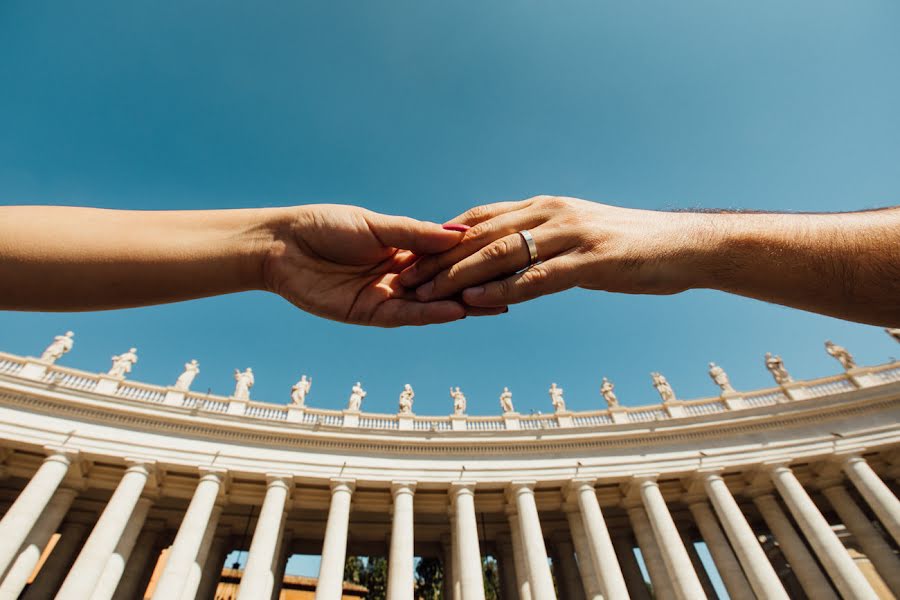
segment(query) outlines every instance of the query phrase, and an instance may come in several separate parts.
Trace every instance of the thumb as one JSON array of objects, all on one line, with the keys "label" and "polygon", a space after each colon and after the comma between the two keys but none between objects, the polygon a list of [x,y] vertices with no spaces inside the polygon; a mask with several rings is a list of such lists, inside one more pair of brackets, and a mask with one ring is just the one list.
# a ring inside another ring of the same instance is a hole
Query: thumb
[{"label": "thumb", "polygon": [[445,229],[440,225],[435,223],[422,221],[406,217],[378,214],[367,215],[367,220],[372,231],[383,245],[396,248],[409,250],[416,254],[431,254],[443,252],[457,245],[463,237],[463,233]]}]

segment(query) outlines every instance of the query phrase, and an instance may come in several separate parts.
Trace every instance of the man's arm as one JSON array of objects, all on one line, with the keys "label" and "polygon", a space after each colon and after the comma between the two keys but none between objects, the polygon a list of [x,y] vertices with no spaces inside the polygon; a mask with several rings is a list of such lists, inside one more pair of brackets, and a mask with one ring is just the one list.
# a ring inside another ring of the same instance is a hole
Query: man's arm
[{"label": "man's arm", "polygon": [[[622,208],[571,198],[543,196],[517,202],[507,202],[476,207],[453,220],[471,227],[458,245],[440,255],[423,258],[400,274],[401,284],[416,287],[419,300],[446,298],[461,293],[466,304],[477,307],[504,306],[574,287],[625,293],[670,294],[694,288],[716,289],[846,319],[879,325],[900,326],[900,208],[836,214],[784,214],[709,212],[664,212]],[[528,229],[536,243],[539,263],[529,267],[529,251],[520,231]]]}]

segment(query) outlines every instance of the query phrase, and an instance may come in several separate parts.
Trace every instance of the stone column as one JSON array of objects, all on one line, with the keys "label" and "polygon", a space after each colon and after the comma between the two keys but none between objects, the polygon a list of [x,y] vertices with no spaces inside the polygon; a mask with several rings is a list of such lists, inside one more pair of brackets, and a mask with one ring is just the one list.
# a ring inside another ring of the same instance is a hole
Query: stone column
[{"label": "stone column", "polygon": [[197,600],[213,600],[213,596],[219,582],[225,561],[231,550],[231,535],[226,533],[222,533],[214,537],[208,556],[208,557],[203,569],[200,583],[196,597]]},{"label": "stone column", "polygon": [[282,538],[279,547],[273,566],[275,575],[273,588],[270,596],[270,600],[279,600],[283,586],[287,562],[292,553],[291,548],[293,533],[285,529],[283,524]]},{"label": "stone column", "polygon": [[[217,503],[210,514],[208,522],[205,527],[202,540],[196,554],[195,558],[189,566],[190,567],[181,593],[181,600],[193,600],[197,595],[202,577],[212,543],[215,536],[221,514],[223,510],[223,506]],[[168,557],[171,561],[172,554]]]},{"label": "stone column", "polygon": [[4,542],[0,547],[0,575],[4,574],[15,559],[23,543],[56,491],[66,474],[74,456],[71,452],[59,450],[50,453],[7,511],[0,522],[0,539]]},{"label": "stone column", "polygon": [[513,548],[513,555],[517,585],[517,589],[520,600],[532,600],[531,585],[529,580],[527,562],[524,545],[519,525],[518,515],[514,506],[508,505],[506,510],[510,529],[510,537]]},{"label": "stone column", "polygon": [[340,600],[343,594],[343,576],[346,559],[346,551],[352,495],[355,488],[355,481],[347,479],[332,479],[330,483],[331,489],[331,500],[324,539],[315,598],[319,600]]},{"label": "stone column", "polygon": [[510,499],[514,501],[519,518],[519,526],[524,546],[532,594],[536,598],[543,600],[556,598],[552,577],[547,558],[547,554],[534,495],[535,482],[512,482],[509,489]]},{"label": "stone column", "polygon": [[451,486],[457,533],[457,548],[462,596],[463,600],[484,600],[485,596],[484,591],[482,569],[482,562],[479,545],[476,516],[474,506],[474,492],[475,484],[468,482],[456,482]]},{"label": "stone column", "polygon": [[648,516],[676,595],[681,600],[697,600],[707,598],[695,572],[655,478],[644,478],[637,481],[642,501]]},{"label": "stone column", "polygon": [[842,468],[857,489],[889,532],[897,544],[900,544],[900,501],[874,471],[865,459],[856,455],[851,455],[843,459]]},{"label": "stone column", "polygon": [[39,520],[27,536],[14,561],[6,573],[0,586],[0,600],[16,600],[24,588],[42,553],[65,516],[77,494],[76,490],[66,487],[60,487],[55,493],[46,506]]},{"label": "stone column", "polygon": [[453,525],[451,521],[450,527],[451,529],[451,534],[442,534],[440,539],[442,552],[441,559],[443,572],[442,593],[442,598],[446,600],[456,600],[456,596],[454,596],[454,574],[453,570],[454,566],[452,539],[452,533]]},{"label": "stone column", "polygon": [[151,600],[171,600],[180,598],[191,570],[195,565],[199,569],[197,562],[199,550],[205,535],[210,526],[215,527],[215,523],[211,523],[211,518],[225,472],[217,469],[201,469],[201,476],[177,533],[164,569],[158,580]]},{"label": "stone column", "polygon": [[852,498],[843,485],[838,484],[823,489],[823,493],[849,531],[856,539],[862,550],[888,586],[895,595],[900,596],[900,562],[890,545],[875,528],[867,517]]},{"label": "stone column", "polygon": [[148,571],[152,571],[159,557],[160,545],[160,536],[163,524],[161,521],[150,520],[139,535],[125,567],[124,572],[113,596],[113,600],[131,600],[138,597],[143,598],[143,592],[146,588],[146,583],[144,590],[139,587],[145,579]]},{"label": "stone column", "polygon": [[90,534],[56,596],[56,600],[83,600],[90,598],[99,579],[110,557],[114,552],[139,500],[150,474],[151,465],[142,461],[130,461],[125,473]]},{"label": "stone column", "polygon": [[237,600],[259,600],[267,597],[273,585],[274,575],[272,569],[272,562],[281,529],[282,520],[288,500],[291,484],[291,476],[270,474],[267,477],[267,488],[252,539],[248,557],[239,589]]},{"label": "stone column", "polygon": [[497,558],[500,572],[502,600],[519,600],[519,593],[516,575],[514,554],[511,536],[503,534],[497,539],[497,546],[498,554]]},{"label": "stone column", "polygon": [[555,542],[556,553],[554,558],[558,560],[557,564],[559,568],[556,572],[558,586],[562,581],[565,594],[561,594],[565,599],[579,600],[585,598],[584,592],[581,583],[575,558],[575,553],[572,542],[568,539],[564,537],[559,537]]},{"label": "stone column", "polygon": [[629,592],[630,597],[634,600],[652,600],[645,580],[634,553],[634,544],[629,538],[620,535],[618,536],[613,536],[613,545],[617,554]]},{"label": "stone column", "polygon": [[754,497],[753,501],[778,544],[793,572],[805,592],[809,597],[818,600],[839,600],[827,578],[822,572],[817,563],[779,505],[775,496],[770,493],[766,493]]},{"label": "stone column", "polygon": [[565,511],[571,535],[577,558],[577,562],[582,584],[587,600],[603,600],[602,585],[599,578],[584,528],[583,520],[577,507],[567,506]]},{"label": "stone column", "polygon": [[655,596],[660,600],[672,600],[676,598],[675,592],[658,545],[653,533],[648,517],[644,508],[639,505],[627,506],[627,512],[636,540],[649,575]]},{"label": "stone column", "polygon": [[874,600],[878,597],[875,592],[805,490],[789,468],[782,465],[771,466],[770,473],[772,480],[786,504],[843,598],[850,600]]},{"label": "stone column", "polygon": [[64,524],[60,532],[60,537],[55,547],[45,562],[31,586],[25,591],[24,600],[45,600],[51,598],[62,582],[80,550],[89,530],[88,524],[76,521],[71,521]]},{"label": "stone column", "polygon": [[697,499],[689,503],[689,509],[704,541],[708,548],[717,570],[730,597],[734,600],[755,600],[756,596],[752,591],[743,571],[715,517],[706,501]]},{"label": "stone column", "polygon": [[388,600],[413,600],[415,585],[415,579],[413,566],[414,558],[414,524],[413,501],[416,486],[415,482],[404,482],[394,481],[391,487],[393,502],[393,516],[388,567],[388,583],[387,596]]},{"label": "stone column", "polygon": [[700,474],[705,489],[751,586],[759,598],[788,600],[788,596],[780,580],[722,477],[717,473]]},{"label": "stone column", "polygon": [[570,491],[575,494],[578,504],[594,563],[598,571],[605,597],[628,599],[629,595],[621,569],[616,556],[596,495],[594,487],[594,480],[572,480]]},{"label": "stone column", "polygon": [[138,501],[125,528],[94,589],[91,600],[111,600],[118,586],[138,537],[144,525],[148,511],[153,503],[152,499],[142,496]]},{"label": "stone column", "polygon": [[684,544],[695,571],[708,598],[716,599],[718,596],[693,542],[688,532],[685,528],[679,527],[682,538]]},{"label": "stone column", "polygon": [[[460,563],[460,554],[459,547],[460,541],[458,528],[455,514],[451,514],[450,519],[451,531],[452,569],[453,577],[451,581],[452,589],[452,596],[453,600],[462,600],[462,575]],[[455,511],[455,506],[450,507],[451,512]]]}]

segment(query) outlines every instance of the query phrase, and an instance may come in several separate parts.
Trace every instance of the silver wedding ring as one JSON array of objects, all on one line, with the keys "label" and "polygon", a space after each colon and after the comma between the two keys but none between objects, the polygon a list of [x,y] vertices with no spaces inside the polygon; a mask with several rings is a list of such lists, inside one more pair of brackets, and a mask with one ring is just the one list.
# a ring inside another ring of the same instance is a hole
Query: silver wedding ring
[{"label": "silver wedding ring", "polygon": [[530,231],[526,230],[522,230],[518,232],[526,243],[529,254],[529,267],[537,263],[538,261],[538,255],[536,243]]}]

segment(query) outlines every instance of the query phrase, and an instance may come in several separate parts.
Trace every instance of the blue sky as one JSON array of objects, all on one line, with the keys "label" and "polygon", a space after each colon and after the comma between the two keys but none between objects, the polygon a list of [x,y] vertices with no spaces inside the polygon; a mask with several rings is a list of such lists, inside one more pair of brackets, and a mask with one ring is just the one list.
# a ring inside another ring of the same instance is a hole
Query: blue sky
[{"label": "blue sky", "polygon": [[[548,194],[561,194],[643,208],[717,207],[799,211],[853,210],[900,203],[900,35],[900,4],[889,2],[599,2],[594,1],[457,3],[399,0],[391,2],[147,2],[35,3],[12,1],[0,3],[0,203],[47,203],[147,209],[194,209],[341,202],[440,222],[478,203]],[[376,330],[338,324],[303,314],[277,297],[253,293],[136,310],[65,315],[0,312],[0,350],[37,354],[54,334],[74,329],[77,345],[62,363],[95,371],[108,369],[109,357],[135,344],[141,356],[133,378],[158,383],[172,382],[187,359],[198,358],[202,369],[194,388],[229,393],[234,368],[252,366],[257,376],[253,397],[287,403],[290,385],[304,372],[313,377],[311,405],[341,408],[357,378],[370,390],[365,409],[392,412],[404,382],[414,385],[418,413],[448,414],[448,386],[462,386],[473,414],[497,413],[499,391],[508,384],[520,411],[550,410],[547,387],[557,381],[573,409],[600,408],[599,378],[609,376],[626,406],[657,402],[648,372],[663,371],[682,398],[706,396],[716,391],[704,370],[711,359],[724,366],[739,390],[771,385],[761,359],[766,350],[781,354],[795,378],[815,377],[839,370],[821,347],[827,337],[849,347],[865,365],[900,355],[898,345],[877,329],[704,290],[667,297],[633,297],[575,290],[513,308],[508,315],[420,329]]]}]

